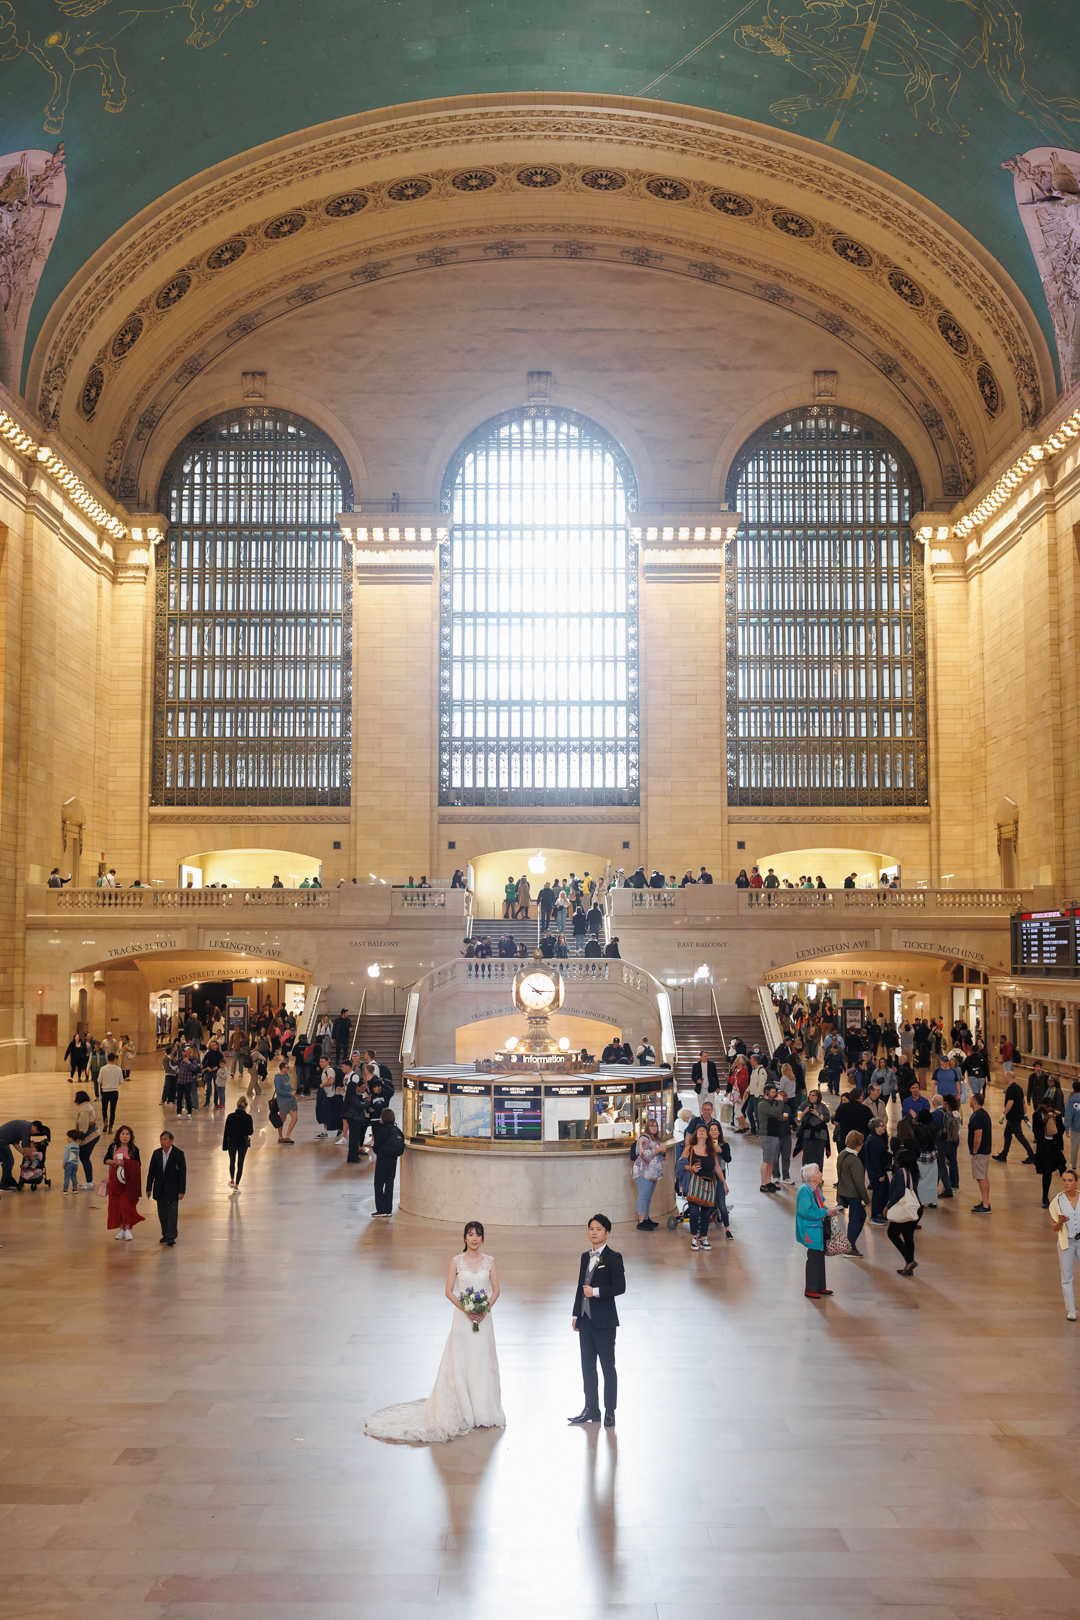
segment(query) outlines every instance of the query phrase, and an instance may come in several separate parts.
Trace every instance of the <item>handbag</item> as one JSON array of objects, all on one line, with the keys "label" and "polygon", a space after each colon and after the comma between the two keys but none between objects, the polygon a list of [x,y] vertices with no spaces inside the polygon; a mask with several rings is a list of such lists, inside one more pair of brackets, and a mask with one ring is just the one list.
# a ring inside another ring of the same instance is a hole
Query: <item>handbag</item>
[{"label": "handbag", "polygon": [[915,1190],[910,1186],[906,1186],[901,1198],[885,1212],[887,1219],[891,1222],[899,1224],[918,1221],[920,1206]]},{"label": "handbag", "polygon": [[106,1178],[96,1185],[96,1194],[98,1197],[105,1198],[108,1196],[108,1182]]},{"label": "handbag", "polygon": [[825,1239],[825,1253],[830,1256],[843,1256],[852,1254],[852,1247],[846,1235],[845,1222],[838,1211],[827,1218],[828,1226],[828,1234]]},{"label": "handbag", "polygon": [[847,1240],[847,1229],[844,1219],[838,1209],[835,1215],[826,1215],[827,1234],[822,1234],[826,1240],[826,1254],[850,1254],[852,1247]]},{"label": "handbag", "polygon": [[716,1200],[716,1183],[714,1179],[704,1177],[691,1173],[688,1178],[686,1195],[689,1202],[701,1207],[713,1207]]}]

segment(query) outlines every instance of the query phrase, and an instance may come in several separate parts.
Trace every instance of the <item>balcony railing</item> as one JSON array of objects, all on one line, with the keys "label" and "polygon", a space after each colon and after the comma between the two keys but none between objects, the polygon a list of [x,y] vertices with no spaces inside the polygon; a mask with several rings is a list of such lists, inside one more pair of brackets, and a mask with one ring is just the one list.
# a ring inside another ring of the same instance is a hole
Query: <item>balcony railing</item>
[{"label": "balcony railing", "polygon": [[874,889],[830,890],[748,889],[739,892],[746,909],[826,909],[850,911],[872,911],[889,910],[905,912],[948,911],[983,911],[1007,916],[1022,906],[1023,897],[1020,891],[940,889]]},{"label": "balcony railing", "polygon": [[[607,985],[621,985],[640,994],[647,993],[650,986],[659,984],[648,973],[621,959],[544,959],[544,969],[559,973],[569,985],[580,987]],[[530,967],[533,959],[476,959],[468,958],[449,962],[435,970],[419,983],[427,994],[455,983],[460,988],[496,984],[510,985],[517,974]]]},{"label": "balcony railing", "polygon": [[254,910],[297,911],[329,908],[338,891],[264,888],[244,889],[153,889],[147,887],[135,889],[104,888],[47,890],[46,912],[50,914],[87,913],[177,912],[215,910]]},{"label": "balcony railing", "polygon": [[608,892],[605,903],[608,919],[645,922],[647,916],[687,920],[776,912],[827,913],[834,917],[843,914],[888,912],[901,915],[948,916],[964,913],[1005,918],[1031,901],[1030,892],[1000,889],[913,888],[807,889],[736,889],[732,884],[714,885],[661,890],[615,889]]},{"label": "balcony railing", "polygon": [[447,906],[447,895],[462,894],[467,891],[451,891],[430,888],[420,889],[402,889],[394,888],[391,892],[391,914],[404,914],[422,911],[445,911]]}]

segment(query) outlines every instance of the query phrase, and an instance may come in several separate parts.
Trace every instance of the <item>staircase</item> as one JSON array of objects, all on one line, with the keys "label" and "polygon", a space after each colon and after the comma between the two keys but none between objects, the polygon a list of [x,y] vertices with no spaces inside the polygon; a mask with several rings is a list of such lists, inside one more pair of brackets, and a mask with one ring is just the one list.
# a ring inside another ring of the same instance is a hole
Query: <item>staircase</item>
[{"label": "staircase", "polygon": [[705,1049],[717,1065],[718,1073],[726,1075],[726,1068],[717,1019],[712,1015],[673,1015],[673,1023],[676,1041],[677,1057],[675,1073],[675,1091],[689,1091],[692,1085],[691,1072],[693,1063],[697,1061],[701,1050]]},{"label": "staircase", "polygon": [[474,919],[471,936],[474,942],[483,937],[490,938],[493,958],[497,955],[498,941],[504,936],[509,935],[518,948],[523,941],[527,946],[530,957],[537,947],[538,939],[538,923],[534,915],[529,920],[491,919]]},{"label": "staircase", "polygon": [[402,1066],[399,1059],[399,1053],[405,1019],[404,1014],[364,1014],[358,1019],[355,1046],[362,1053],[369,1047],[375,1051],[377,1063],[384,1063],[390,1068],[396,1087],[400,1090],[402,1078]]},{"label": "staircase", "polygon": [[722,1037],[725,1043],[730,1043],[733,1039],[740,1038],[745,1044],[749,1053],[757,1046],[767,1055],[769,1051],[768,1041],[759,1016],[755,1014],[723,1014],[721,1018]]}]

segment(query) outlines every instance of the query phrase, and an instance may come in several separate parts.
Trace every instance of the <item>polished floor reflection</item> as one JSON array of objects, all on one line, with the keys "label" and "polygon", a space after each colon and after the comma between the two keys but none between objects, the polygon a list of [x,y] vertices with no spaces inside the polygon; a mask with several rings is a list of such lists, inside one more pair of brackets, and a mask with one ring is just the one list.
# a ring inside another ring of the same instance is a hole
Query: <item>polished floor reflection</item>
[{"label": "polished floor reflection", "polygon": [[[1078,1327],[1065,1321],[1053,1244],[1033,1171],[993,1165],[993,1217],[970,1217],[971,1189],[926,1216],[916,1281],[896,1276],[897,1256],[879,1229],[866,1231],[867,1260],[829,1263],[834,1299],[815,1305],[802,1298],[802,1258],[793,1241],[793,1192],[761,1197],[755,1148],[736,1141],[731,1175],[734,1241],[692,1257],[684,1235],[615,1228],[629,1276],[619,1341],[620,1405],[616,1431],[566,1429],[582,1398],[569,1312],[582,1234],[488,1229],[504,1293],[495,1313],[508,1426],[431,1449],[381,1445],[361,1433],[368,1410],[429,1391],[449,1324],[442,1283],[458,1232],[433,1218],[372,1222],[372,1170],[344,1166],[340,1150],[314,1141],[313,1104],[304,1105],[295,1147],[279,1148],[261,1105],[240,1197],[230,1194],[219,1113],[175,1127],[190,1164],[177,1248],[160,1248],[152,1207],[131,1244],[112,1243],[100,1199],[62,1194],[61,1154],[73,1087],[52,1074],[0,1080],[1,1118],[42,1117],[52,1125],[51,1189],[0,1200],[4,1428],[0,1442],[0,1617],[48,1616],[71,1620],[315,1620],[621,1615],[626,1620],[768,1620],[794,1612],[810,1620],[988,1620],[1080,1614],[1080,1478],[1075,1459],[1080,1366]],[[161,1126],[159,1071],[146,1069],[123,1091],[118,1118],[133,1125],[146,1163]]]}]

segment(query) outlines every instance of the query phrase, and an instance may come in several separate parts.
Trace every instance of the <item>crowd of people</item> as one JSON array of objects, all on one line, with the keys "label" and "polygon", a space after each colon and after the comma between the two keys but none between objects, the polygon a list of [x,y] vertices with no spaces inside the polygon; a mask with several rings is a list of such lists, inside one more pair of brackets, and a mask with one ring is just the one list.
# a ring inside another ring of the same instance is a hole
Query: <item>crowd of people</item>
[{"label": "crowd of people", "polygon": [[[732,1157],[720,1111],[732,1133],[757,1141],[760,1149],[759,1193],[772,1198],[795,1186],[796,1240],[806,1249],[805,1295],[815,1300],[832,1295],[825,1276],[826,1255],[865,1259],[859,1243],[866,1225],[882,1228],[899,1255],[898,1275],[911,1279],[919,1266],[915,1243],[928,1211],[960,1194],[960,1146],[966,1142],[969,1171],[977,1196],[970,1213],[982,1217],[991,1215],[990,1163],[1005,1163],[1015,1140],[1041,1180],[1041,1200],[1058,1235],[1062,1290],[1069,1321],[1076,1319],[1073,1273],[1078,1248],[1076,1159],[1080,1144],[1080,1080],[1073,1080],[1067,1099],[1059,1080],[1035,1062],[1025,1089],[1013,1076],[1014,1050],[1004,1039],[998,1047],[1006,1084],[1002,1104],[1003,1142],[994,1154],[994,1123],[986,1101],[992,1071],[981,1032],[958,1020],[947,1034],[941,1020],[870,1021],[866,1027],[841,1031],[835,1008],[824,998],[820,1006],[782,1000],[776,1004],[783,1038],[771,1053],[734,1039],[720,1066],[703,1050],[691,1073],[697,1108],[683,1107],[676,1128],[676,1180],[693,1251],[709,1247],[709,1230],[715,1223],[731,1238],[726,1167]],[[825,1167],[835,1154],[835,1206],[825,1200]],[[647,1204],[639,1203],[639,1229],[650,1229]],[[817,1065],[816,1085],[809,1083],[808,1069]],[[1023,1134],[1030,1118],[1033,1143]]]},{"label": "crowd of people", "polygon": [[[268,1119],[280,1146],[293,1145],[301,1098],[315,1097],[316,1140],[343,1146],[348,1164],[374,1160],[375,1219],[391,1217],[397,1165],[406,1145],[391,1104],[395,1091],[391,1069],[371,1050],[349,1050],[353,1026],[346,1009],[319,1020],[309,1040],[299,1044],[296,1020],[284,1007],[260,1010],[250,1029],[235,1029],[226,1041],[224,1017],[213,1013],[208,1028],[193,1011],[186,1017],[181,1035],[160,1054],[163,1077],[160,1105],[177,1125],[202,1109],[223,1114],[221,1148],[229,1160],[229,1190],[240,1193],[245,1160],[254,1132],[252,1107],[269,1078]],[[120,1089],[131,1081],[132,1044],[108,1032],[101,1041],[75,1037],[64,1056],[71,1067],[74,1115],[64,1143],[62,1195],[96,1194],[106,1203],[108,1228],[118,1242],[131,1241],[136,1227],[146,1219],[138,1207],[145,1196],[156,1205],[163,1247],[177,1243],[179,1205],[187,1192],[187,1164],[174,1130],[163,1130],[149,1160],[144,1187],[141,1152],[130,1124],[115,1125]],[[15,1119],[0,1125],[0,1192],[49,1186],[47,1157],[53,1133],[46,1121]],[[225,1089],[236,1076],[245,1089],[228,1112]],[[100,1178],[94,1170],[94,1152],[106,1141]]]},{"label": "crowd of people", "polygon": [[[1015,1053],[1004,1038],[996,1051],[1004,1079],[997,1141],[988,1098],[992,1063],[980,1030],[958,1019],[947,1032],[941,1019],[871,1020],[863,1027],[845,1028],[829,997],[807,1002],[782,996],[774,1002],[782,1038],[770,1052],[734,1039],[720,1062],[702,1050],[690,1076],[693,1105],[681,1108],[670,1145],[652,1120],[630,1148],[639,1232],[658,1229],[650,1210],[669,1149],[674,1151],[679,1207],[694,1253],[709,1249],[714,1229],[733,1242],[729,1200],[730,1137],[744,1137],[759,1149],[758,1192],[773,1201],[794,1188],[795,1237],[806,1251],[804,1292],[811,1301],[827,1298],[826,1257],[868,1258],[866,1228],[881,1228],[898,1253],[898,1275],[911,1280],[918,1269],[917,1238],[936,1207],[960,1195],[962,1150],[976,1193],[971,1215],[991,1216],[991,1164],[1007,1164],[1014,1144],[1032,1169],[1057,1240],[1067,1317],[1075,1321],[1074,1268],[1080,1249],[1077,1166],[1080,1149],[1080,1078],[1065,1085],[1039,1060],[1023,1085],[1014,1073]],[[333,1142],[353,1165],[374,1160],[375,1220],[391,1217],[397,1165],[407,1146],[392,1105],[396,1090],[389,1066],[352,1045],[354,1025],[346,1009],[321,1019],[303,1042],[287,1009],[266,1007],[248,1028],[227,1032],[220,1014],[206,1027],[193,1012],[161,1056],[164,1121],[178,1127],[201,1110],[220,1114],[230,1191],[238,1195],[254,1131],[253,1108],[266,1089],[269,1124],[282,1148],[294,1146],[301,1100],[314,1097],[315,1142]],[[63,1151],[63,1196],[97,1192],[107,1205],[107,1229],[127,1243],[145,1218],[139,1207],[144,1198],[156,1205],[163,1247],[177,1244],[179,1207],[187,1192],[188,1163],[174,1129],[162,1129],[145,1171],[132,1126],[117,1122],[118,1101],[130,1079],[134,1052],[130,1040],[109,1032],[100,1040],[75,1037],[65,1052],[74,1108]],[[53,1131],[44,1121],[16,1119],[0,1125],[0,1190],[32,1191],[49,1183],[47,1159]],[[604,1064],[653,1065],[657,1057],[650,1043],[612,1040],[601,1054]],[[242,1087],[230,1111],[226,1091],[232,1080]],[[834,1205],[826,1195],[826,1171],[835,1174]],[[101,1171],[95,1172],[94,1151],[105,1142]]]},{"label": "crowd of people", "polygon": [[[763,875],[759,866],[754,864],[748,874],[745,868],[741,868],[735,880],[735,888],[772,890],[779,889],[824,890],[829,887],[821,875],[801,874],[796,882],[787,876],[781,877],[769,866]],[[901,886],[899,874],[895,872],[880,871],[876,887],[882,890],[898,890]],[[853,871],[844,878],[842,885],[843,889],[854,889],[859,886],[857,873]],[[873,883],[866,883],[865,887],[874,887]]]}]

